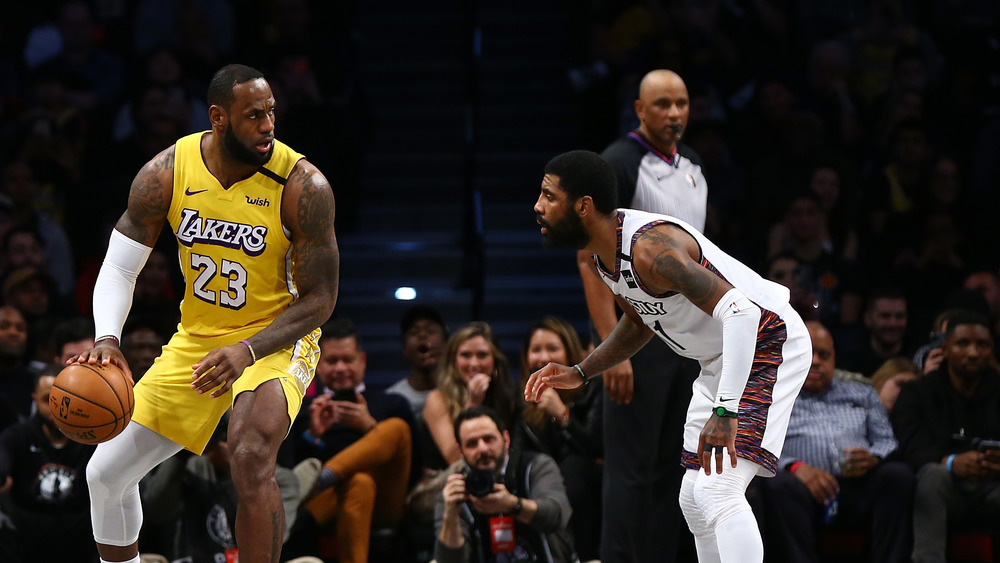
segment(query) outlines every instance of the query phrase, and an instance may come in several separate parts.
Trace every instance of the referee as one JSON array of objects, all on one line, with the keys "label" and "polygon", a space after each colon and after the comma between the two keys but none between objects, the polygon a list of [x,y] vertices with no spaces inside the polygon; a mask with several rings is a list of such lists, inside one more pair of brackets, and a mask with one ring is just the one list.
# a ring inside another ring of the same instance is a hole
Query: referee
[{"label": "referee", "polygon": [[[682,542],[693,555],[693,540],[680,512],[678,497],[684,470],[680,464],[684,423],[692,385],[699,372],[698,362],[677,356],[662,340],[655,338],[629,360],[602,374],[608,399],[604,403],[604,461],[601,554],[602,563],[676,562]],[[690,103],[687,88],[680,75],[668,70],[653,70],[643,77],[634,106],[640,127],[609,145],[600,156],[614,169],[618,188],[618,207],[672,215],[703,231],[705,226],[708,191],[699,156],[680,142],[689,117]],[[589,312],[598,339],[605,340],[618,321],[613,295],[597,274],[592,256],[582,251],[577,257]]]}]

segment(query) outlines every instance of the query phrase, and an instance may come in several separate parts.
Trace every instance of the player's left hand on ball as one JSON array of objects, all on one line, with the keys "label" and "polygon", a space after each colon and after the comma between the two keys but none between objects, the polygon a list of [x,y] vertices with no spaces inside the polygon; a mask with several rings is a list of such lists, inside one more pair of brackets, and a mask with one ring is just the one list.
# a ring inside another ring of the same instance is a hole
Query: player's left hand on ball
[{"label": "player's left hand on ball", "polygon": [[234,382],[252,362],[245,345],[241,344],[236,344],[214,350],[205,356],[197,363],[193,365],[192,388],[201,394],[213,389],[210,398],[216,398],[227,392],[232,386]]},{"label": "player's left hand on ball", "polygon": [[526,401],[539,401],[543,392],[548,388],[565,389],[570,389],[578,387],[583,384],[578,373],[575,368],[551,362],[531,375],[525,385],[524,396]]}]

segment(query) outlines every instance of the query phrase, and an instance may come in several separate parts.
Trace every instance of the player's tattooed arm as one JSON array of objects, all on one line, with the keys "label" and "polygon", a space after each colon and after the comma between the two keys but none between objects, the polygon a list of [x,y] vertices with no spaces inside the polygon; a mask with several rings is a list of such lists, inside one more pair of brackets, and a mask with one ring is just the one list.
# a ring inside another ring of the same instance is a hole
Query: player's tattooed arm
[{"label": "player's tattooed arm", "polygon": [[718,302],[732,286],[720,277],[704,267],[697,261],[699,250],[696,242],[691,235],[674,225],[666,224],[651,228],[640,237],[635,246],[635,266],[644,284],[656,293],[665,293],[669,291],[676,291],[682,294],[694,304],[711,316],[715,306]]},{"label": "player's tattooed arm", "polygon": [[615,298],[624,313],[608,336],[580,365],[586,374],[602,373],[608,369],[630,358],[652,338],[653,332],[643,322],[641,318],[625,300],[616,294]]},{"label": "player's tattooed arm", "polygon": [[258,357],[270,354],[291,344],[325,322],[332,314],[338,295],[340,256],[334,229],[335,201],[331,186],[322,173],[312,164],[302,159],[289,177],[282,199],[282,221],[291,233],[293,268],[292,274],[299,297],[265,329],[248,339]]},{"label": "player's tattooed arm", "polygon": [[132,183],[130,190],[127,209],[117,223],[115,228],[124,235],[151,248],[158,238],[171,203],[173,180],[174,158],[174,145],[158,154],[141,168]]}]

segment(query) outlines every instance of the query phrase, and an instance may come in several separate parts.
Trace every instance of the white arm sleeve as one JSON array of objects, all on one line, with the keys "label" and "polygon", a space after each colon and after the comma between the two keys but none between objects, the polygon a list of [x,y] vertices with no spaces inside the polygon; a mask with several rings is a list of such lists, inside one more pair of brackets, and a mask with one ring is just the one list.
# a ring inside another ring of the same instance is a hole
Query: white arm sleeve
[{"label": "white arm sleeve", "polygon": [[133,294],[137,277],[153,249],[131,239],[114,229],[110,238],[108,250],[96,281],[93,296],[93,306],[95,325],[95,334],[97,338],[110,335],[120,339],[123,326],[131,307]]},{"label": "white arm sleeve", "polygon": [[734,287],[726,293],[713,310],[713,317],[720,320],[723,325],[723,362],[720,380],[714,406],[722,406],[733,412],[738,412],[738,405],[747,384],[755,355],[757,335],[760,321],[761,309]]}]

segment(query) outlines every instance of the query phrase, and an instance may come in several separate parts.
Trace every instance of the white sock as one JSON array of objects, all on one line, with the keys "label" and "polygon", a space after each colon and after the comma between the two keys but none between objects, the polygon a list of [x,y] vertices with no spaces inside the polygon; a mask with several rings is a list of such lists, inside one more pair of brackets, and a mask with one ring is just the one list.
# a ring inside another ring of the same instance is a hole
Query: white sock
[{"label": "white sock", "polygon": [[763,549],[761,537],[753,512],[748,510],[733,515],[716,525],[715,533],[721,562],[759,563],[763,562]]},{"label": "white sock", "polygon": [[120,562],[113,562],[107,561],[102,558],[100,561],[102,563],[140,563],[140,556],[137,554],[135,557],[129,560]]}]

